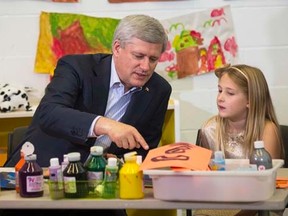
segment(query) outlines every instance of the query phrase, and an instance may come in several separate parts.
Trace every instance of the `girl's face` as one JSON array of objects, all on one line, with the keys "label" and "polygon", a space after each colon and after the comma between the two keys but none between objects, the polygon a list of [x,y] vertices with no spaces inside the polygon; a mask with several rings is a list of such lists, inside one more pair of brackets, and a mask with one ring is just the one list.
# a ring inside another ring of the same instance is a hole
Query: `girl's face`
[{"label": "girl's face", "polygon": [[218,107],[219,115],[224,118],[227,118],[232,121],[237,121],[241,120],[246,119],[247,114],[249,106],[248,98],[247,97],[244,93],[235,82],[233,82],[231,78],[228,77],[227,73],[226,73],[219,79],[218,86],[217,105]]}]

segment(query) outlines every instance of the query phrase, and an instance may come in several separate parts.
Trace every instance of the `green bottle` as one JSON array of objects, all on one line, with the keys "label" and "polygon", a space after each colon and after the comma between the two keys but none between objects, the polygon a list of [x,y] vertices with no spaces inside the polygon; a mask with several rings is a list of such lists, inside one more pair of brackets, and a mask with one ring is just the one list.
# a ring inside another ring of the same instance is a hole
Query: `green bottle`
[{"label": "green bottle", "polygon": [[89,194],[94,196],[96,197],[100,197],[101,195],[97,190],[97,186],[101,184],[102,184],[104,178],[105,170],[107,163],[106,159],[103,156],[103,147],[101,146],[92,146],[90,149],[90,155],[85,163],[85,167],[87,171],[88,178],[88,182]]},{"label": "green bottle", "polygon": [[106,199],[110,199],[117,198],[118,196],[118,170],[117,159],[115,158],[108,158],[108,164],[106,165],[104,179],[102,186],[103,184],[103,193],[102,198]]}]

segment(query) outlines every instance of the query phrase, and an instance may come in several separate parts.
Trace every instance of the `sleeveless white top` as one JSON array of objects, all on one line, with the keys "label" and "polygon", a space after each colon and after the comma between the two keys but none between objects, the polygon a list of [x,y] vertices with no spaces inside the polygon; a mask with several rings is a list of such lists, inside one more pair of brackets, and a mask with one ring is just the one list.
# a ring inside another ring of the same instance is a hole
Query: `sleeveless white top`
[{"label": "sleeveless white top", "polygon": [[[228,159],[245,159],[249,158],[245,154],[243,146],[244,140],[244,130],[239,133],[236,134],[228,133],[224,135],[224,144],[223,142],[225,158]],[[209,149],[213,151],[213,152],[217,150],[218,150],[215,143],[216,143],[216,118],[214,117],[204,125],[201,129],[201,146]]]}]

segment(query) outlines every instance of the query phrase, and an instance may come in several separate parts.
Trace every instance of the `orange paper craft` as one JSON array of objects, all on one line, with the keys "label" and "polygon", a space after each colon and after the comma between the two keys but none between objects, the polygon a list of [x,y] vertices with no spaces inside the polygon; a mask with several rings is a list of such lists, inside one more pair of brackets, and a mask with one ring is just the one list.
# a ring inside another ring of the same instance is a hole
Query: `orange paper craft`
[{"label": "orange paper craft", "polygon": [[276,188],[288,188],[288,178],[286,177],[277,177],[276,180]]},{"label": "orange paper craft", "polygon": [[152,169],[159,168],[172,168],[179,171],[184,169],[195,170],[207,170],[208,165],[211,159],[212,151],[205,148],[200,147],[190,143],[178,142],[153,149],[149,151],[145,159],[139,168],[142,170]]}]

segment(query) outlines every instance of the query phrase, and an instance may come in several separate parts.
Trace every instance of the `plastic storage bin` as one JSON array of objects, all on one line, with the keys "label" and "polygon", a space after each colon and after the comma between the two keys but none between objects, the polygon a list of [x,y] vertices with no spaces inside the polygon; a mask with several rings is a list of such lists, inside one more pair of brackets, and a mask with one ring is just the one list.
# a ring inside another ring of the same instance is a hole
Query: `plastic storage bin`
[{"label": "plastic storage bin", "polygon": [[[276,158],[273,162],[273,167],[274,168],[262,171],[245,171],[241,170],[215,171],[186,171],[178,172],[170,170],[159,169],[143,170],[144,174],[149,175],[152,179],[154,198],[162,200],[173,201],[202,201],[225,202],[247,202],[262,201],[270,198],[275,193],[275,185],[277,170],[279,168],[284,164],[284,161]],[[235,165],[235,161],[241,164],[245,164],[247,160],[227,159],[225,164]]]}]

